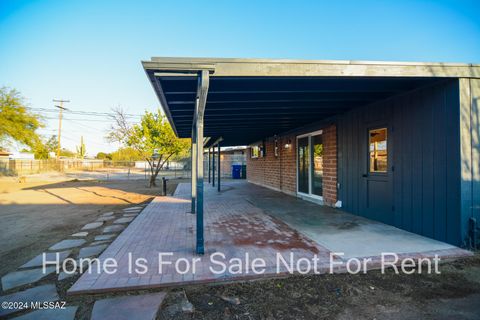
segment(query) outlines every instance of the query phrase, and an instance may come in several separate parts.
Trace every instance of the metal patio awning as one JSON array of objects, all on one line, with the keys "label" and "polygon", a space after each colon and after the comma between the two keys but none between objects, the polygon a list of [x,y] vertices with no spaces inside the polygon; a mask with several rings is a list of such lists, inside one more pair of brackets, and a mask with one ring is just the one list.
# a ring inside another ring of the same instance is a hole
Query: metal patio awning
[{"label": "metal patio awning", "polygon": [[[284,133],[296,128],[331,118],[352,108],[359,107],[451,77],[480,77],[480,66],[476,65],[422,63],[394,63],[372,62],[224,59],[173,58],[153,58],[142,63],[172,127],[179,138],[192,137],[192,169],[191,212],[197,214],[196,249],[197,254],[204,254],[203,223],[203,203],[204,181],[203,159],[204,148],[221,139],[224,146],[244,145],[256,142],[264,138]],[[204,137],[208,137],[209,142],[205,146]]]},{"label": "metal patio awning", "polygon": [[163,108],[172,126],[179,137],[191,137],[197,87],[197,71],[208,70],[210,74],[210,81],[205,110],[204,125],[204,136],[214,139],[222,136],[224,145],[244,145],[312,123],[330,118],[351,108],[362,106],[411,90],[448,77],[480,77],[480,67],[476,65],[462,64],[328,61],[269,60],[249,59],[166,58],[152,58],[151,61],[144,61],[143,66],[161,102]]}]

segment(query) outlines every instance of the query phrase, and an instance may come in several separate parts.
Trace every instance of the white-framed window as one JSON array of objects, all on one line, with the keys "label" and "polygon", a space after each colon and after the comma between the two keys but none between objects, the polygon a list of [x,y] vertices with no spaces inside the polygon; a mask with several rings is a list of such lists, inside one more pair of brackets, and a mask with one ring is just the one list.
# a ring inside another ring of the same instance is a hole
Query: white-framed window
[{"label": "white-framed window", "polygon": [[260,154],[260,149],[258,145],[256,145],[251,147],[251,158],[259,158]]}]

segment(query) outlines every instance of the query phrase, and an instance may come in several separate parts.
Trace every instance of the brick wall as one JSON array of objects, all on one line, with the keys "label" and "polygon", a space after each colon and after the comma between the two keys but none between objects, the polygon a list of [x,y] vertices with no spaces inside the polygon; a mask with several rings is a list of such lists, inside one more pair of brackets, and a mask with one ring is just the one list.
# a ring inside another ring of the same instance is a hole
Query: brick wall
[{"label": "brick wall", "polygon": [[[251,148],[248,149],[247,160],[247,181],[294,195],[296,192],[296,153],[295,136],[283,136],[278,138],[278,157],[275,156],[275,140],[273,137],[267,138],[265,142],[266,156],[257,158],[251,158]],[[287,142],[291,143],[290,148],[284,148]]]},{"label": "brick wall", "polygon": [[[266,157],[251,158],[251,148],[248,149],[247,158],[247,181],[292,195],[296,195],[296,135],[278,137],[279,154],[276,158],[274,151],[274,137],[265,139]],[[337,156],[336,133],[336,127],[333,125],[323,129],[324,157],[323,162],[324,166],[323,187],[324,204],[333,205],[337,202]],[[287,142],[291,143],[290,148],[284,148]]]},{"label": "brick wall", "polygon": [[323,129],[323,135],[322,140],[324,145],[323,168],[323,200],[326,205],[334,206],[337,200],[337,142],[336,127],[337,126],[333,125]]}]

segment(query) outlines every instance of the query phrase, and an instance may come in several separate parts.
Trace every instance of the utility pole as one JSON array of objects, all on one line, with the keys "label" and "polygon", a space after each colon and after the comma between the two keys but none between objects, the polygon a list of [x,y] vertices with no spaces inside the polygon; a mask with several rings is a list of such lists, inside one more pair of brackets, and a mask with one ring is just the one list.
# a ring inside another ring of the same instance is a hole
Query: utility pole
[{"label": "utility pole", "polygon": [[58,137],[57,156],[56,155],[57,160],[58,160],[60,156],[61,144],[61,132],[62,118],[63,110],[68,110],[62,106],[64,105],[62,104],[70,102],[69,100],[55,99],[53,99],[53,102],[57,102],[61,104],[59,106],[55,104],[55,107],[59,108],[59,120]]}]

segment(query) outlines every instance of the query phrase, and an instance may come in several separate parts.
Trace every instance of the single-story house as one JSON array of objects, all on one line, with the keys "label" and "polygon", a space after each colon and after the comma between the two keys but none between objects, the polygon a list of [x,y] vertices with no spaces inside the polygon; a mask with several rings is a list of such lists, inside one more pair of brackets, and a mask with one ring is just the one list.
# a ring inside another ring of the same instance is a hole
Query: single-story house
[{"label": "single-story house", "polygon": [[[338,207],[343,210],[455,245],[468,246],[474,241],[480,218],[480,65],[441,63],[235,59],[186,58],[154,58],[142,64],[176,134],[180,137],[193,137],[192,160],[198,160],[205,149],[218,144],[223,146],[248,145],[247,164],[247,181],[325,205]],[[203,161],[196,161],[192,182],[192,208],[197,210],[197,232],[202,238],[203,222]],[[197,239],[197,252],[201,244],[202,239]]]}]

